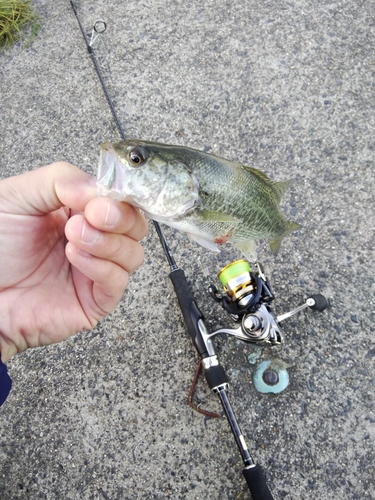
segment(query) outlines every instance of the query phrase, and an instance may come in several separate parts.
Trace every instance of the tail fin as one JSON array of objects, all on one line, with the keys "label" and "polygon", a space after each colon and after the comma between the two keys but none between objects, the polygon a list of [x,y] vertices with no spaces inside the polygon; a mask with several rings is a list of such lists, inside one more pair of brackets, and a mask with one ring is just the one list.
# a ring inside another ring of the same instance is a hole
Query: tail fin
[{"label": "tail fin", "polygon": [[277,255],[278,252],[283,238],[288,235],[292,232],[298,230],[301,226],[301,225],[297,223],[292,221],[288,221],[286,231],[283,233],[281,237],[275,240],[270,241],[270,248],[274,255]]},{"label": "tail fin", "polygon": [[273,191],[277,201],[279,205],[280,203],[282,198],[286,192],[290,187],[293,183],[293,181],[292,180],[288,180],[286,181],[281,181],[273,182],[272,185]]}]

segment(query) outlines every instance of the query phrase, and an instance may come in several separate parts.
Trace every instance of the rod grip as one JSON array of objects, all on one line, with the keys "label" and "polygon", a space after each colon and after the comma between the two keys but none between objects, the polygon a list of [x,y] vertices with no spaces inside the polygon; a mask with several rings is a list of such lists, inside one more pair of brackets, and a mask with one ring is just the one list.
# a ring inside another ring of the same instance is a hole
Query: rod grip
[{"label": "rod grip", "polygon": [[257,464],[253,467],[247,468],[243,470],[243,474],[245,478],[252,496],[252,500],[275,500],[268,488],[264,475],[260,466]]},{"label": "rod grip", "polygon": [[194,301],[194,297],[191,290],[186,278],[184,271],[182,269],[178,269],[168,274],[171,280],[175,290],[182,312],[184,316],[189,314],[190,304]]},{"label": "rod grip", "polygon": [[198,326],[198,321],[204,319],[203,315],[199,309],[196,303],[192,292],[187,281],[184,271],[182,269],[178,269],[168,274],[171,280],[176,293],[180,308],[188,331],[192,339],[194,345],[198,352],[199,356],[204,357],[208,356],[207,349]]}]

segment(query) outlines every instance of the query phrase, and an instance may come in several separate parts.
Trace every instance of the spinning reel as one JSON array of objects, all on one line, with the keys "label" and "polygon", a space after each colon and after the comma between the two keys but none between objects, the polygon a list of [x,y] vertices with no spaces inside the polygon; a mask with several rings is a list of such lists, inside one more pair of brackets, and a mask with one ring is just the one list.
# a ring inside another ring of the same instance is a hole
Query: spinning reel
[{"label": "spinning reel", "polygon": [[209,291],[214,300],[222,306],[234,321],[241,324],[237,329],[223,328],[209,334],[210,338],[220,333],[226,333],[247,342],[262,344],[280,345],[283,339],[279,323],[304,309],[308,307],[314,310],[322,311],[328,306],[328,302],[323,295],[318,294],[309,296],[303,305],[277,317],[269,306],[275,297],[271,284],[264,274],[259,262],[254,265],[254,271],[251,270],[250,265],[246,260],[238,260],[225,267],[219,272],[218,276],[225,291],[220,293],[214,285],[209,286]]}]

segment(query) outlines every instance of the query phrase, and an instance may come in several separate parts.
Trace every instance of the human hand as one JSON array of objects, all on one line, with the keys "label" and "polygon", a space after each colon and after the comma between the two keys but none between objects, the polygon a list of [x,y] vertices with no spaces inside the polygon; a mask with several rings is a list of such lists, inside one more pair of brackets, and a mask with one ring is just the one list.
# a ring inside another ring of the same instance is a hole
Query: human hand
[{"label": "human hand", "polygon": [[139,211],[126,203],[120,203],[105,197],[98,197],[94,179],[69,163],[60,162],[17,176],[0,181],[0,352],[4,363],[13,355],[29,347],[43,346],[60,341],[81,330],[94,327],[101,318],[112,311],[121,298],[128,281],[129,274],[138,268],[143,261],[143,248],[138,242],[147,234],[147,222]]}]

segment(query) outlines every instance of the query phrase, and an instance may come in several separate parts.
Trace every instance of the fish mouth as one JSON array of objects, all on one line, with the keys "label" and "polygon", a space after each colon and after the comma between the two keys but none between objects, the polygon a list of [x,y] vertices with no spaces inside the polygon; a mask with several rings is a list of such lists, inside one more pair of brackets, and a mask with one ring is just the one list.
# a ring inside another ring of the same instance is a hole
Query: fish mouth
[{"label": "fish mouth", "polygon": [[118,167],[118,157],[111,143],[103,143],[100,147],[100,154],[97,178],[97,185],[99,194],[105,196],[111,193],[120,196],[121,192],[121,186],[123,175]]},{"label": "fish mouth", "polygon": [[97,183],[102,187],[110,189],[113,185],[115,181],[115,153],[113,149],[109,143],[103,143],[100,147],[100,155],[98,171],[97,178]]},{"label": "fish mouth", "polygon": [[151,203],[154,204],[157,196],[152,196],[148,193],[142,193],[142,199],[139,198],[140,194],[134,192],[135,187],[128,170],[121,160],[115,146],[111,142],[107,142],[100,145],[100,154],[99,163],[96,181],[99,196],[108,196],[113,199],[120,202],[127,202],[132,205],[143,210],[147,213],[147,205]]}]

